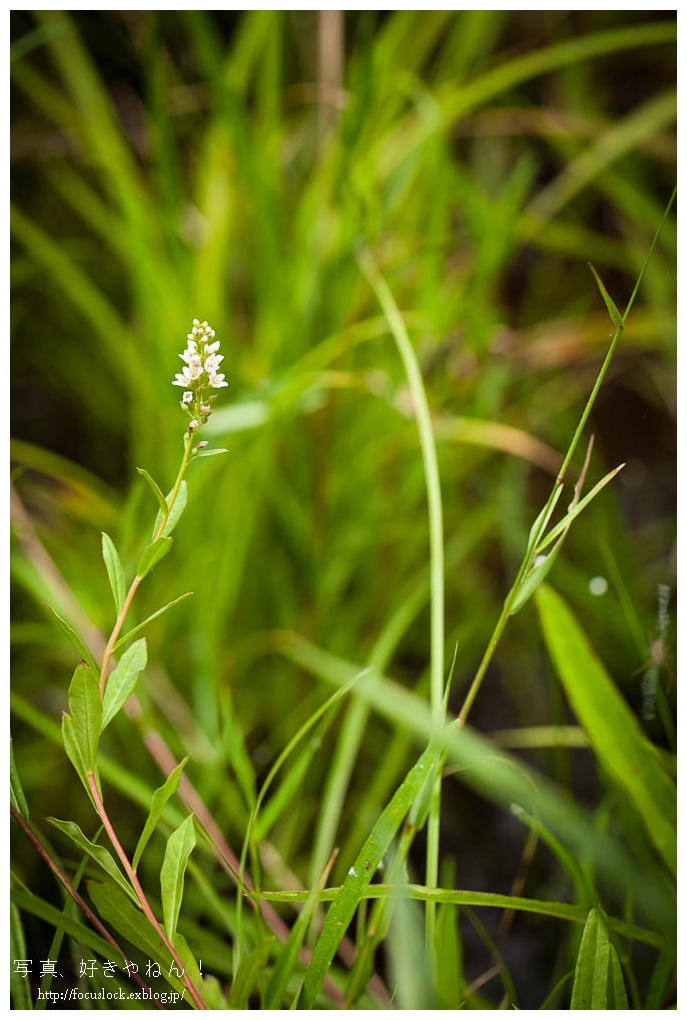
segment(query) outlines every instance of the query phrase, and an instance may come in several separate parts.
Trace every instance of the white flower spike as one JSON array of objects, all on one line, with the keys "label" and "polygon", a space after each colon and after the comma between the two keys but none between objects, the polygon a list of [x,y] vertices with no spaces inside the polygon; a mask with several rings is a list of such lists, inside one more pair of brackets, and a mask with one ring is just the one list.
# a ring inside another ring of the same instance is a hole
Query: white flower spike
[{"label": "white flower spike", "polygon": [[214,396],[206,394],[209,389],[220,389],[228,386],[224,374],[218,370],[225,356],[218,353],[220,342],[215,339],[215,331],[207,322],[194,318],[192,324],[191,332],[187,335],[185,350],[178,356],[185,364],[181,371],[176,374],[172,384],[183,388],[184,392],[180,406],[186,411],[191,420],[188,427],[189,431],[195,431],[207,421],[212,409],[210,401],[215,400]]}]

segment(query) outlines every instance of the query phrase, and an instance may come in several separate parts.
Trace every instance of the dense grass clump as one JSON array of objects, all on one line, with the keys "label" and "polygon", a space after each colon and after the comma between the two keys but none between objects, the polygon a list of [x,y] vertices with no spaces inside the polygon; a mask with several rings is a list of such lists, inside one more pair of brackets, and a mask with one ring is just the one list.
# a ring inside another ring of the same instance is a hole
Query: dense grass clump
[{"label": "dense grass clump", "polygon": [[675,584],[675,21],[672,12],[579,11],[14,12],[12,16],[13,138],[12,459],[12,988],[14,1008],[90,1008],[103,988],[167,1008],[665,1008],[675,1005],[675,713],[673,596]]}]

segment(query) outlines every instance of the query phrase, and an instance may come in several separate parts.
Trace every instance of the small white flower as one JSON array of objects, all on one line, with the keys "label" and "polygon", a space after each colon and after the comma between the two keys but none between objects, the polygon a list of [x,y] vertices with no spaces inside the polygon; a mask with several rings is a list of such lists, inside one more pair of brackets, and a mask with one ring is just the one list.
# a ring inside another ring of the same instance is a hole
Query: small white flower
[{"label": "small white flower", "polygon": [[[187,336],[186,349],[178,356],[185,364],[181,372],[176,374],[173,385],[184,387],[185,391],[182,400],[182,407],[186,407],[192,403],[196,397],[203,397],[203,392],[208,386],[217,389],[228,386],[224,374],[218,371],[224,356],[218,353],[221,342],[215,339],[215,332],[206,320],[201,321],[194,317],[191,331]],[[204,403],[201,407],[203,415],[211,412],[210,404]],[[199,427],[198,422],[192,422],[188,429],[192,430]]]},{"label": "small white flower", "polygon": [[219,355],[212,353],[207,356],[204,363],[204,370],[210,375],[216,374],[220,364],[223,359],[223,355]]},{"label": "small white flower", "polygon": [[189,431],[193,431],[197,429],[199,424],[197,420],[193,420],[188,424],[188,429]]}]

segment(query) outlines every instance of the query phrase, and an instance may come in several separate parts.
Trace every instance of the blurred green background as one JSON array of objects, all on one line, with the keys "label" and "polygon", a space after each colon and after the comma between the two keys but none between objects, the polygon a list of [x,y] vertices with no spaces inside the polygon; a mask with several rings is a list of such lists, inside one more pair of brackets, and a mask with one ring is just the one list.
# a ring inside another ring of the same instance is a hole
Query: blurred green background
[{"label": "blurred green background", "polygon": [[[195,595],[150,626],[141,726],[159,730],[178,759],[192,752],[188,772],[234,848],[242,841],[251,793],[287,740],[331,690],[281,654],[288,631],[354,663],[384,651],[390,676],[426,692],[429,660],[428,539],[425,485],[413,411],[401,360],[355,254],[364,246],[375,254],[414,340],[435,425],[444,501],[447,659],[458,643],[451,707],[459,708],[610,340],[611,324],[586,263],[591,260],[622,310],[675,183],[675,12],[587,11],[12,12],[12,454],[18,500],[13,557],[13,728],[18,764],[33,814],[73,817],[92,830],[88,805],[47,721],[59,722],[75,657],[40,605],[47,601],[69,614],[59,573],[93,626],[108,634],[114,618],[100,551],[100,531],[110,532],[132,571],[156,509],[135,466],[145,467],[167,491],[179,465],[184,420],[172,382],[193,316],[209,320],[221,341],[227,381],[203,437],[230,454],[190,466],[190,500],[171,553],[144,583],[135,608],[137,621],[186,590]],[[675,224],[669,219],[592,418],[595,445],[588,485],[622,461],[627,467],[575,525],[552,574],[632,707],[640,711],[642,678],[656,621],[658,584],[675,585]],[[509,626],[470,720],[484,732],[571,721],[542,646],[535,612],[528,606]],[[523,843],[518,823],[451,781],[445,799],[441,848],[463,887],[509,891]],[[371,714],[352,763],[343,813],[336,828],[342,871],[411,760],[411,739]],[[315,866],[312,843],[343,723],[334,722],[290,803],[277,805],[270,840],[284,865],[306,880]],[[511,943],[523,1007],[540,1002],[559,940],[543,940],[536,921],[523,921]],[[602,809],[604,790],[585,751],[526,751],[528,759]],[[107,732],[104,751],[153,788],[161,778],[130,722],[119,718]],[[553,861],[542,851],[528,894],[564,897]],[[661,671],[670,709],[647,727],[652,740],[671,747],[671,668]],[[122,838],[135,841],[142,817],[114,794]],[[43,869],[22,847],[21,875],[34,889],[46,884]],[[471,965],[478,974],[484,947],[468,944]],[[607,594],[593,596],[588,582],[606,577]],[[265,884],[290,886],[277,868]]]}]

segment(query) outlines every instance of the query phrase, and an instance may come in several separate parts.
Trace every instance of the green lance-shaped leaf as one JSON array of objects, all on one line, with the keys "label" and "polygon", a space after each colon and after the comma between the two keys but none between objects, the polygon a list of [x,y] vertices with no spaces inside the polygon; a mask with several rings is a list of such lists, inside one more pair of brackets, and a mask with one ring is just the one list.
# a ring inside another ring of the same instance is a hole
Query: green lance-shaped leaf
[{"label": "green lance-shaped leaf", "polygon": [[279,1010],[290,977],[297,963],[298,955],[310,923],[338,852],[336,849],[330,857],[317,882],[310,892],[286,942],[280,950],[277,957],[265,998],[263,1009]]},{"label": "green lance-shaped leaf", "polygon": [[408,811],[424,784],[427,774],[441,755],[441,751],[431,745],[421,756],[408,774],[375,824],[356,859],[328,912],[305,975],[303,986],[298,1003],[298,1009],[312,1009],[332,960],[363,895]]},{"label": "green lance-shaped leaf", "polygon": [[79,748],[85,769],[89,773],[93,771],[96,763],[103,710],[100,698],[98,676],[86,662],[80,662],[75,671],[68,692],[68,702],[73,724],[73,734]]},{"label": "green lance-shaped leaf", "polygon": [[180,991],[185,987],[171,967],[172,956],[162,939],[139,908],[138,910],[113,884],[88,881],[87,885],[89,896],[103,920],[120,935],[141,951],[146,958],[159,964],[163,975],[170,986]]},{"label": "green lance-shaped leaf", "polygon": [[533,548],[540,542],[553,512],[563,490],[563,484],[561,483],[556,490],[550,505],[546,504],[542,509],[535,520],[530,530],[528,538],[528,549]]},{"label": "green lance-shaped leaf", "polygon": [[161,816],[166,804],[178,789],[180,781],[181,773],[190,756],[186,756],[170,774],[164,784],[154,791],[151,801],[150,811],[133,857],[132,866],[136,870],[143,852]]},{"label": "green lance-shaped leaf", "polygon": [[44,604],[62,631],[79,653],[80,657],[87,662],[95,674],[98,674],[98,668],[93,657],[85,644],[73,628],[63,619],[59,616],[53,607],[46,603]]},{"label": "green lance-shaped leaf", "polygon": [[[545,579],[556,561],[558,554],[572,522],[615,476],[626,466],[622,464],[606,474],[579,503],[574,500],[568,512],[551,530],[546,536],[541,535],[537,543],[536,550],[540,556],[523,580],[510,609],[510,615],[517,613],[526,603]],[[555,538],[559,539],[553,548],[545,557],[541,555],[542,550],[548,547]]]},{"label": "green lance-shaped leaf", "polygon": [[10,766],[11,788],[10,792],[11,802],[25,820],[29,821],[29,811],[20,778],[16,767],[13,749],[13,741],[10,737]]},{"label": "green lance-shaped leaf", "polygon": [[593,265],[589,261],[588,265],[595,279],[612,321],[614,324],[622,329],[624,326],[624,321],[617,307],[608,293],[599,275]]},{"label": "green lance-shaped leaf", "polygon": [[126,595],[126,588],[124,570],[118,553],[113,541],[107,533],[102,532],[102,553],[115,603],[117,614],[121,611]]},{"label": "green lance-shaped leaf", "polygon": [[160,538],[145,547],[140,557],[137,568],[137,574],[142,578],[146,576],[149,572],[170,550],[173,540],[169,537],[161,536]]},{"label": "green lance-shaped leaf", "polygon": [[140,672],[145,668],[147,661],[147,653],[146,638],[141,638],[122,654],[117,666],[108,677],[102,702],[102,712],[101,733],[122,707],[135,688]]},{"label": "green lance-shaped leaf", "polygon": [[120,647],[128,642],[151,622],[169,609],[192,595],[192,592],[188,592],[171,601],[161,608],[152,614],[117,641],[112,650],[116,652]]},{"label": "green lance-shaped leaf", "polygon": [[621,464],[605,475],[590,491],[585,497],[570,510],[566,514],[551,530],[547,535],[541,538],[537,545],[537,552],[541,552],[545,548],[562,533],[566,533],[572,522],[616,475],[624,468],[626,464]]},{"label": "green lance-shaped leaf", "polygon": [[62,719],[61,730],[64,749],[87,792],[91,802],[95,805],[88,778],[88,769],[85,762],[80,745],[75,734],[74,721],[69,714],[63,712]]},{"label": "green lance-shaped leaf", "polygon": [[47,821],[68,836],[79,848],[83,850],[98,863],[109,876],[114,879],[121,889],[137,904],[137,898],[135,892],[119,869],[114,859],[107,849],[90,841],[75,822],[64,821],[48,816]]},{"label": "green lance-shaped leaf", "polygon": [[570,1008],[586,1010],[628,1009],[628,1003],[622,973],[616,953],[610,941],[606,924],[602,912],[594,907],[589,913],[582,937],[575,970],[575,975]]},{"label": "green lance-shaped leaf", "polygon": [[165,931],[171,943],[174,939],[183,895],[184,877],[188,859],[196,843],[193,815],[189,815],[171,835],[168,839],[160,875],[163,911]]},{"label": "green lance-shaped leaf", "polygon": [[546,644],[572,708],[585,731],[596,755],[608,773],[626,793],[643,821],[649,836],[672,873],[676,874],[677,852],[676,809],[676,789],[673,781],[664,770],[650,743],[642,732],[636,718],[614,684],[589,643],[578,622],[562,598],[546,584],[537,591],[536,599]]},{"label": "green lance-shaped leaf", "polygon": [[137,472],[143,476],[150,487],[160,508],[161,514],[166,514],[168,509],[167,502],[161,490],[150,474],[143,468],[137,467]]},{"label": "green lance-shaped leaf", "polygon": [[[188,497],[188,489],[186,481],[182,481],[179,488],[177,495],[169,513],[169,517],[162,532],[162,536],[169,536],[176,526],[186,506]],[[153,530],[153,537],[157,535],[162,519],[162,514],[158,513]],[[173,495],[173,489],[167,494],[166,501],[166,506]]]},{"label": "green lance-shaped leaf", "polygon": [[195,456],[197,458],[202,458],[216,456],[221,454],[230,453],[226,448],[214,448],[212,449],[199,450]]},{"label": "green lance-shaped leaf", "polygon": [[519,588],[510,610],[510,615],[517,613],[529,600],[533,594],[545,579],[552,568],[556,560],[565,536],[562,536],[551,551],[547,555],[537,559],[532,568],[525,577]]}]

